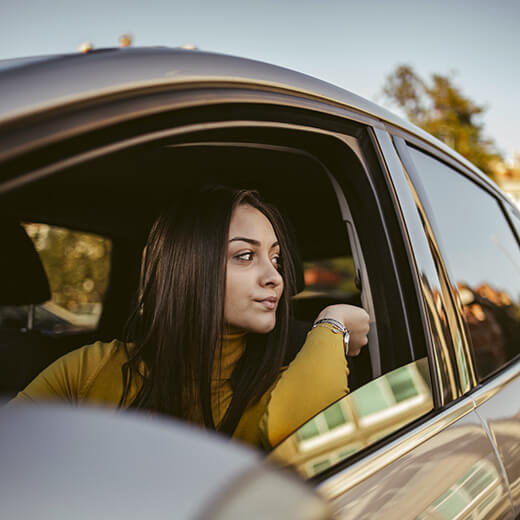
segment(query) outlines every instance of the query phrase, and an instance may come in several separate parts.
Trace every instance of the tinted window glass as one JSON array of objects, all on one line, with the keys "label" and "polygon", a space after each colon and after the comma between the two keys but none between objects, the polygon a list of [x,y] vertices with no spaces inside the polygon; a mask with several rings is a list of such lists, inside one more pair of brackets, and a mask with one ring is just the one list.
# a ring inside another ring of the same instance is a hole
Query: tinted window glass
[{"label": "tinted window glass", "polygon": [[427,211],[452,282],[458,285],[474,354],[479,381],[495,371],[519,352],[520,338],[520,253],[516,239],[497,200],[470,180],[439,161],[419,151],[410,149],[422,187],[417,186],[422,198],[426,198]]},{"label": "tinted window glass", "polygon": [[294,466],[305,477],[313,477],[327,468],[347,458],[422,416],[432,410],[433,404],[427,357],[397,369],[367,384],[333,404],[310,420],[274,449],[271,457],[283,464]]}]

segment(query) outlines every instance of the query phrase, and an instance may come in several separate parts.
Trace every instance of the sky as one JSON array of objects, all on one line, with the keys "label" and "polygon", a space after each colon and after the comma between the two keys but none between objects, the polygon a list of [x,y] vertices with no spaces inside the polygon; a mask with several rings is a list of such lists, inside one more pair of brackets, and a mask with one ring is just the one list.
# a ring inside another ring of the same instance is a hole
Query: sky
[{"label": "sky", "polygon": [[81,2],[72,0],[0,0],[0,59],[52,53],[75,52],[82,42],[89,41],[97,48],[116,46],[120,35],[130,33],[135,46],[176,46],[193,43],[200,49],[251,58],[287,67],[328,81],[396,111],[395,107],[384,102],[381,92],[386,77],[400,64],[409,64],[427,81],[432,74],[453,75],[455,84],[476,103],[487,108],[481,119],[486,136],[493,139],[507,160],[512,160],[515,152],[520,154],[520,57],[520,0],[321,0],[184,0],[90,0]]}]

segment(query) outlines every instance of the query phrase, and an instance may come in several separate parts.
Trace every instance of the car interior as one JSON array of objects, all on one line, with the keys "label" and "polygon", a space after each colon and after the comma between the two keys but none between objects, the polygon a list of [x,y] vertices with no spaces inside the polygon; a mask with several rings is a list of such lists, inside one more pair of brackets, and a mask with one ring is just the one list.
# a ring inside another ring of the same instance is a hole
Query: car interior
[{"label": "car interior", "polygon": [[[294,133],[281,139],[276,133],[241,128],[239,133],[235,130],[204,131],[127,147],[63,168],[19,186],[1,195],[0,223],[11,238],[1,265],[2,286],[12,288],[3,292],[0,310],[19,305],[29,306],[28,323],[14,327],[0,318],[0,359],[7,375],[1,383],[0,392],[8,397],[23,389],[43,368],[65,353],[96,340],[110,340],[121,337],[137,294],[142,250],[152,223],[161,208],[193,186],[220,184],[258,190],[263,198],[279,208],[293,234],[293,249],[300,267],[297,295],[293,299],[293,318],[286,362],[290,362],[298,352],[313,321],[323,307],[335,303],[362,304],[359,259],[353,260],[352,244],[327,167],[313,154],[295,144],[303,139]],[[28,222],[50,224],[77,231],[93,233],[111,240],[110,274],[107,289],[103,297],[101,315],[96,327],[56,333],[42,330],[34,318],[34,307],[51,298],[48,280],[35,249],[20,223]],[[350,359],[349,385],[352,390],[371,380],[373,373],[368,348],[357,357]],[[345,147],[348,170],[354,179],[363,168],[354,152]],[[398,366],[403,362],[395,357],[385,364],[385,371]]]}]

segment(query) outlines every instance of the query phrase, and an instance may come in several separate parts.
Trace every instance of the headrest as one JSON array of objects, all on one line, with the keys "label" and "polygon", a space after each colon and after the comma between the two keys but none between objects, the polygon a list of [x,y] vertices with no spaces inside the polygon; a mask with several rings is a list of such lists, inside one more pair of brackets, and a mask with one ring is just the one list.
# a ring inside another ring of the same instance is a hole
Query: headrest
[{"label": "headrest", "polygon": [[32,242],[21,225],[17,221],[1,217],[0,222],[0,238],[2,242],[2,250],[0,254],[0,305],[19,305],[38,304],[49,300],[51,296],[47,277],[39,256]]}]

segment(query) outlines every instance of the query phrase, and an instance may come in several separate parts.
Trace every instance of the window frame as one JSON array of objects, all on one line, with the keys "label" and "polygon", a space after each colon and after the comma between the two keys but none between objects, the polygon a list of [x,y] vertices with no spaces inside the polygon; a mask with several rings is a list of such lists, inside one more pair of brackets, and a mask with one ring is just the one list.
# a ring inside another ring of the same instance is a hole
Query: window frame
[{"label": "window frame", "polygon": [[[37,165],[38,156],[45,154],[47,147],[37,140],[34,148],[29,143],[21,147],[30,155],[14,157],[11,161],[15,174],[0,186],[0,194],[7,189],[20,187],[36,178],[52,174],[73,164],[78,164],[107,153],[143,142],[149,142],[175,135],[187,135],[197,130],[227,126],[237,128],[239,123],[251,121],[259,127],[266,126],[305,131],[313,135],[323,135],[343,141],[343,146],[353,150],[366,166],[364,186],[374,203],[375,216],[394,275],[395,288],[389,289],[398,301],[402,320],[396,320],[407,339],[403,348],[417,359],[427,354],[426,335],[422,324],[420,306],[415,288],[416,280],[410,261],[398,207],[388,180],[388,175],[373,134],[373,129],[381,126],[379,122],[353,111],[301,98],[284,96],[282,104],[278,94],[278,104],[270,104],[273,96],[267,96],[263,92],[262,105],[257,100],[247,104],[242,100],[234,106],[243,119],[228,116],[229,121],[177,122],[172,116],[175,112],[171,105],[161,111],[157,106],[154,111],[170,120],[170,129],[141,130],[135,135],[112,134],[110,143],[100,143],[100,136],[106,135],[109,126],[90,128],[84,135],[76,128],[70,131],[70,147],[62,160],[54,155],[57,143],[63,152],[63,143],[52,142],[47,146],[52,149],[47,158],[54,161],[43,165]],[[376,443],[360,453],[358,457],[363,457],[395,439],[397,435],[403,435],[401,431]],[[339,193],[344,198],[349,187],[340,171],[332,171]],[[186,93],[182,93],[183,109],[187,106],[190,113],[206,112],[207,107],[189,103]],[[213,101],[210,108],[217,108],[223,113],[230,104],[224,95],[219,101]],[[261,111],[264,119],[252,119],[244,116],[245,107]],[[124,120],[120,125],[136,126],[136,120]],[[430,373],[433,383],[436,375],[429,360]],[[408,429],[416,427],[415,421],[404,427]],[[423,355],[417,355],[415,348],[420,348]],[[418,421],[426,421],[429,416],[424,416]],[[78,127],[81,128],[82,119],[78,118]],[[366,244],[366,238],[361,237],[360,242]],[[236,90],[229,93],[236,96]],[[347,459],[347,465],[354,461]],[[366,267],[366,256],[363,262]]]},{"label": "window frame", "polygon": [[[85,107],[78,115],[70,112],[65,114],[70,129],[64,135],[63,141],[70,142],[71,156],[64,152],[63,142],[58,146],[60,159],[42,168],[37,168],[32,159],[41,154],[39,132],[31,132],[36,144],[33,152],[27,151],[34,147],[27,144],[16,149],[26,151],[26,155],[8,161],[8,165],[18,171],[15,178],[0,185],[0,193],[7,187],[21,186],[24,180],[46,175],[72,163],[87,160],[102,154],[99,137],[103,130],[98,130],[106,121],[96,120],[96,130],[84,125],[86,119],[91,124],[94,119],[93,114],[102,113],[112,122],[117,119],[113,111],[124,108],[127,112],[132,103],[141,107],[145,103],[167,103],[166,107],[149,108],[146,115],[134,112],[122,122],[117,121],[115,125],[120,135],[124,135],[125,139],[120,139],[117,132],[111,132],[111,144],[104,143],[105,147],[113,150],[129,140],[135,144],[139,139],[154,140],[167,134],[186,134],[199,126],[207,129],[213,119],[207,119],[202,123],[196,114],[201,107],[204,113],[208,107],[219,109],[221,113],[229,103],[229,99],[240,97],[240,103],[235,103],[236,110],[239,114],[243,108],[260,111],[261,115],[255,122],[260,125],[266,121],[286,128],[298,119],[308,131],[328,135],[339,134],[348,140],[353,135],[359,134],[361,123],[365,133],[370,127],[366,125],[368,118],[354,111],[296,96],[282,95],[278,93],[242,91],[236,89],[209,89],[210,93],[219,94],[209,105],[199,107],[201,91],[196,90],[191,93],[181,92],[170,92],[155,95],[156,99],[150,100],[149,94],[117,102],[112,106],[100,103]],[[139,138],[129,136],[124,127],[127,126],[135,130],[138,120],[149,120],[154,117],[169,121],[167,130],[139,131]],[[179,112],[179,107],[172,108],[173,100],[177,95],[180,109],[194,113],[199,122],[188,124],[185,118],[181,117],[181,122],[166,116]],[[49,119],[37,124],[42,130],[47,126],[55,129],[59,114],[50,114]],[[45,155],[52,159],[56,145],[51,138],[44,149],[51,149],[51,153]],[[371,146],[369,138],[364,135],[362,145],[357,147],[366,153],[367,145]],[[20,166],[32,170],[31,174],[22,176],[19,172]],[[407,317],[405,301],[400,297],[403,316]],[[244,103],[243,97],[251,96],[255,102]],[[379,217],[388,238],[385,218]],[[413,351],[414,342],[409,339],[409,350]],[[349,119],[337,118],[338,112],[343,116],[348,115]],[[262,98],[262,104],[258,104],[259,93]],[[229,120],[236,121],[241,119],[235,116]],[[277,116],[274,121],[272,117],[273,112]],[[221,123],[224,118],[220,118],[216,124]],[[373,190],[373,179],[369,180]],[[82,129],[86,134],[78,134]],[[273,98],[277,104],[270,103]],[[394,268],[398,262],[393,260]],[[65,146],[65,151],[69,150],[69,146]],[[373,198],[378,203],[379,197]],[[370,119],[371,124],[377,123]],[[78,146],[82,151],[78,153]],[[393,253],[393,246],[389,251]]]}]

